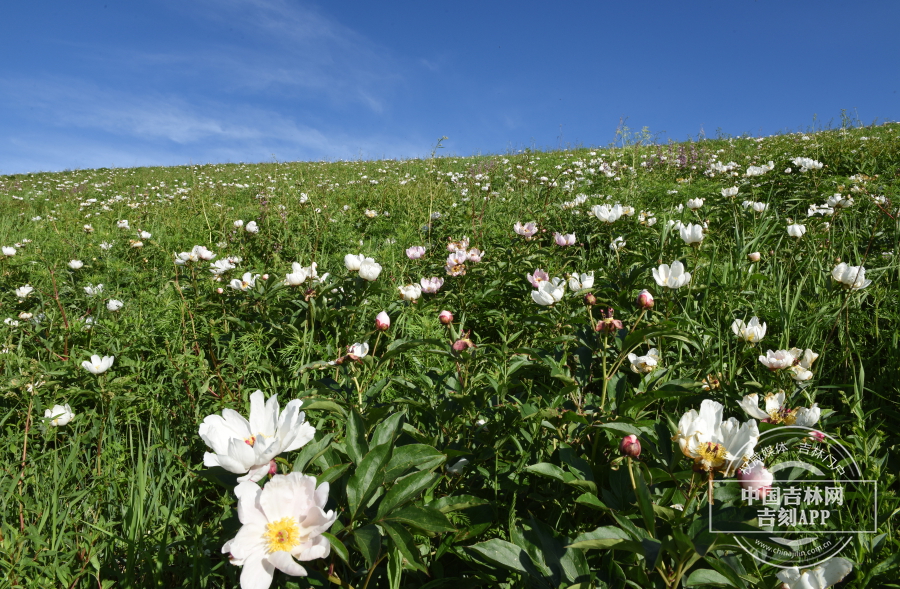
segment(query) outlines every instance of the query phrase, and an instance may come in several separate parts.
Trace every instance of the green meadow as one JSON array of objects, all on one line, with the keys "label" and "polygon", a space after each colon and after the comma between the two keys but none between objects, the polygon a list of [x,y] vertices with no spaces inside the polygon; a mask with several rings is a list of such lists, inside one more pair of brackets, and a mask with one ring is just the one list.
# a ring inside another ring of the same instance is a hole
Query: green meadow
[{"label": "green meadow", "polygon": [[[265,163],[71,171],[0,176],[0,427],[0,586],[35,588],[184,587],[505,587],[568,588],[781,587],[783,568],[750,553],[732,530],[755,533],[766,527],[744,493],[778,484],[739,475],[753,463],[778,477],[799,477],[795,463],[806,448],[840,445],[848,453],[819,470],[873,482],[843,485],[844,501],[820,521],[843,542],[839,556],[853,571],[822,573],[847,587],[899,587],[900,539],[897,535],[900,403],[900,123],[753,138],[748,136],[656,145],[639,135],[625,135],[617,146],[446,158],[438,145],[430,158],[409,160]],[[328,531],[270,518],[255,536],[239,515],[235,487],[250,467],[263,469],[239,493],[263,493],[295,471],[322,491]],[[204,419],[230,409],[247,418],[257,389],[284,408],[299,399],[309,437],[298,449],[262,451],[289,429],[252,431],[225,450],[211,448],[199,432]],[[766,441],[799,424],[811,430],[778,455]],[[272,555],[296,557],[306,576],[286,573]],[[221,548],[237,536],[249,556]],[[316,541],[319,553],[298,551]]]}]

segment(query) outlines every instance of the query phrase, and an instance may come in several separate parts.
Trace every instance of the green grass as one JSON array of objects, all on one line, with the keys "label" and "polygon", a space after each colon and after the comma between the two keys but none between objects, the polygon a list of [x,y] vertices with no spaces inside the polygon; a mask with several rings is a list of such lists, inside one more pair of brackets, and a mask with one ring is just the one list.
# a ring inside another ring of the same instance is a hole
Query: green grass
[{"label": "green grass", "polygon": [[[895,587],[900,538],[896,537],[900,304],[900,124],[758,138],[741,137],[659,146],[638,142],[614,148],[400,161],[293,163],[88,170],[0,177],[0,247],[21,243],[15,256],[0,260],[0,317],[20,321],[17,327],[0,324],[0,422],[4,431],[0,501],[0,577],[13,587],[236,587],[240,573],[219,550],[238,528],[234,496],[201,461],[205,446],[196,431],[204,417],[229,406],[246,415],[250,392],[307,399],[307,417],[332,443],[297,466],[318,477],[341,464],[351,465],[331,482],[331,507],[341,514],[333,530],[350,556],[309,563],[307,580],[276,573],[275,587],[329,586],[328,573],[355,587],[523,586],[665,586],[649,555],[620,549],[562,549],[579,535],[605,526],[655,528],[672,539],[660,560],[661,569],[687,563],[682,536],[695,537],[702,497],[681,516],[667,509],[694,492],[689,463],[670,439],[682,414],[708,397],[724,403],[726,417],[748,418],[737,404],[744,395],[784,389],[794,407],[817,402],[824,412],[818,427],[844,441],[869,478],[879,480],[878,534],[860,535],[842,555],[855,563],[848,587]],[[465,507],[443,508],[456,533],[407,525],[408,545],[392,536],[375,514],[380,490],[368,510],[350,518],[346,490],[359,463],[348,427],[361,437],[400,410],[405,423],[389,436],[393,450],[414,443],[430,445],[452,465],[463,456],[471,462],[459,475],[433,464],[434,482],[414,501],[421,506],[466,495]],[[552,309],[534,304],[525,275],[540,267],[553,276],[593,270],[598,306],[591,309],[570,292]],[[683,570],[730,568],[733,586],[775,587],[775,570],[724,544]],[[768,372],[756,359],[762,352],[795,347],[820,353],[808,385],[799,388],[781,372]],[[617,447],[622,434],[638,431],[644,446],[640,469],[657,512],[633,493]],[[223,282],[213,282],[207,263],[175,267],[172,256],[199,244],[242,260]],[[444,272],[447,241],[464,237],[487,254],[460,278]],[[841,289],[829,276],[838,261],[864,266],[872,285],[858,292]],[[693,280],[678,291],[657,287],[650,269],[682,260]],[[280,287],[292,261],[332,274],[324,286]],[[399,300],[396,287],[429,276],[445,277],[443,289],[412,304]],[[734,338],[730,324],[753,315],[768,323],[768,333],[756,348]],[[482,554],[496,540],[528,551],[533,568],[520,569]],[[367,283],[344,269],[344,254],[373,256],[384,268],[376,282]],[[624,353],[659,348],[662,367],[644,379],[631,371]],[[835,194],[853,195],[854,205],[827,218],[807,217],[807,208]],[[700,248],[685,245],[667,220],[709,223]],[[619,202],[636,210],[607,227],[588,214],[592,205]],[[607,306],[635,333],[603,337],[591,329]],[[50,427],[41,417],[55,403],[70,403],[77,417],[65,427]],[[327,364],[363,340],[375,349],[362,363]],[[270,275],[249,292],[234,291],[226,283],[246,271]],[[111,370],[95,377],[80,366],[92,354],[116,356]],[[739,163],[738,176],[706,173],[712,156]],[[529,242],[512,233],[515,222],[536,221],[543,232]],[[657,297],[654,309],[643,316],[633,300],[646,287]],[[813,157],[826,167],[800,174],[791,159]],[[576,233],[578,245],[562,249],[553,243],[552,232]],[[540,464],[552,464],[581,482],[542,476]],[[373,322],[378,311],[387,310],[393,326],[379,336]],[[776,167],[764,176],[744,178],[743,171],[772,160]],[[476,347],[458,354],[449,346],[467,332]],[[429,248],[423,260],[409,260],[403,251],[414,244]],[[808,228],[800,240],[787,237],[788,219]],[[408,548],[419,560],[419,570],[399,565]],[[690,198],[705,198],[702,209],[675,211]],[[765,214],[744,209],[744,200],[769,203]],[[36,290],[22,302],[12,291],[27,282]],[[255,236],[233,225],[238,219],[259,224]],[[456,315],[449,329],[436,319],[443,308]],[[296,452],[279,462],[283,473],[295,468]],[[103,283],[103,295],[89,298],[83,287]],[[654,212],[656,225],[641,224],[640,211]],[[125,302],[118,313],[105,308],[110,297]],[[608,245],[621,235],[628,245],[616,253]],[[736,198],[723,197],[722,188],[741,187]],[[365,530],[376,529],[377,544],[366,544]],[[85,262],[79,271],[66,266],[72,258]],[[562,553],[567,566],[549,563]],[[582,205],[562,206],[585,194]]]}]

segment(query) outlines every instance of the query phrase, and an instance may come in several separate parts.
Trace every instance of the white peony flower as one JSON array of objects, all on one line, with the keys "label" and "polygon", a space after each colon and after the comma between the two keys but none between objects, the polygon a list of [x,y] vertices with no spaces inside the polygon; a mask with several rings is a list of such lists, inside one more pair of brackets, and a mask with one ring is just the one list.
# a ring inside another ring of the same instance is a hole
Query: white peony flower
[{"label": "white peony flower", "polygon": [[357,358],[365,357],[368,353],[370,348],[367,342],[362,343],[355,343],[348,347],[348,354]]},{"label": "white peony flower", "polygon": [[204,453],[204,465],[208,467],[220,466],[230,472],[243,475],[238,481],[259,481],[269,472],[270,462],[281,453],[296,450],[312,440],[316,430],[305,421],[305,414],[299,411],[303,401],[297,399],[290,401],[280,414],[277,395],[273,395],[265,402],[262,390],[258,390],[249,396],[251,406],[249,420],[232,409],[224,408],[221,415],[210,415],[205,418],[199,429],[199,435],[213,452]]},{"label": "white peony flower", "polygon": [[612,241],[609,246],[611,250],[616,252],[621,250],[625,247],[627,242],[625,241],[624,237],[620,236]]},{"label": "white peony flower", "polygon": [[554,278],[550,281],[546,281],[540,282],[536,290],[531,291],[531,296],[534,302],[540,305],[545,306],[553,305],[561,300],[565,292],[566,282],[561,278]]},{"label": "white peony flower", "polygon": [[846,577],[853,569],[852,563],[847,559],[840,557],[832,557],[811,569],[806,569],[802,571],[796,567],[784,569],[776,574],[777,578],[782,581],[787,589],[825,589],[834,585]]},{"label": "white peony flower", "polygon": [[330,542],[323,534],[335,523],[336,515],[333,509],[325,513],[324,508],[328,501],[329,483],[323,483],[317,487],[315,477],[294,472],[287,475],[276,475],[262,488],[251,482],[242,483],[234,489],[238,499],[238,515],[242,526],[235,537],[223,544],[222,553],[228,553],[231,564],[244,567],[241,573],[241,588],[246,589],[266,589],[271,585],[276,568],[291,576],[306,576],[308,571],[296,561],[309,561],[329,556],[331,547]]},{"label": "white peony flower", "polygon": [[693,459],[696,464],[706,471],[721,471],[726,476],[730,477],[752,456],[759,436],[758,428],[755,419],[741,424],[734,416],[723,422],[723,405],[708,399],[703,401],[699,412],[693,409],[683,415],[679,423],[676,438],[684,455]]},{"label": "white peony flower", "polygon": [[115,356],[107,356],[101,357],[97,355],[92,355],[90,361],[83,361],[82,366],[87,370],[93,374],[98,375],[108,370],[113,364]]},{"label": "white peony flower", "polygon": [[292,262],[292,272],[285,275],[284,284],[290,286],[298,286],[304,283],[309,276],[308,271],[297,262]]},{"label": "white peony flower", "polygon": [[88,296],[92,297],[102,293],[103,291],[103,284],[99,284],[95,286],[90,284],[84,287],[84,291]]},{"label": "white peony flower", "polygon": [[83,265],[84,265],[82,261],[73,259],[68,264],[69,267],[73,270],[77,270],[83,267]]},{"label": "white peony flower", "polygon": [[54,405],[52,409],[46,409],[45,412],[44,417],[51,420],[50,425],[57,427],[66,425],[74,418],[75,414],[73,413],[68,403],[64,405]]},{"label": "white peony flower", "polygon": [[801,224],[792,224],[787,226],[787,231],[788,235],[792,237],[799,238],[803,236],[806,232],[806,227]]},{"label": "white peony flower", "polygon": [[842,262],[833,269],[831,274],[835,281],[840,283],[851,290],[857,290],[865,288],[871,284],[871,280],[866,280],[865,275],[865,268],[862,266],[851,266]]},{"label": "white peony flower", "polygon": [[568,285],[570,290],[575,291],[592,288],[594,283],[594,273],[592,270],[591,272],[571,275],[568,280]]},{"label": "white peony flower", "polygon": [[721,193],[723,197],[734,197],[739,193],[739,189],[736,185],[735,187],[725,188],[721,189]]},{"label": "white peony flower", "polygon": [[652,270],[654,279],[659,286],[665,286],[672,289],[677,289],[689,283],[691,279],[691,273],[685,272],[682,262],[675,260],[671,267],[667,264],[663,264],[657,269]]},{"label": "white peony flower", "polygon": [[693,199],[689,199],[687,202],[687,207],[692,210],[696,210],[702,207],[704,203],[704,199],[700,198]]},{"label": "white peony flower", "polygon": [[683,226],[679,229],[680,236],[685,243],[689,245],[701,243],[704,238],[703,228],[702,225],[690,223],[689,225]]},{"label": "white peony flower", "polygon": [[17,251],[15,247],[7,246],[3,246],[0,250],[4,256],[9,257],[15,256],[15,255]]},{"label": "white peony flower", "polygon": [[129,223],[128,220],[119,220],[117,223],[117,227],[121,229],[130,229]]},{"label": "white peony flower", "polygon": [[746,325],[742,320],[736,320],[732,323],[731,328],[735,335],[748,342],[755,344],[765,337],[767,326],[765,322],[760,325],[758,317],[754,316],[750,320]]},{"label": "white peony flower", "polygon": [[27,284],[23,286],[15,289],[14,291],[17,297],[21,299],[27,298],[34,289],[29,285]]},{"label": "white peony flower", "polygon": [[377,279],[382,270],[382,266],[373,260],[371,259],[367,259],[361,263],[359,270],[359,276],[364,279],[371,282]]},{"label": "white peony flower", "polygon": [[123,307],[124,303],[120,300],[114,299],[110,299],[107,303],[107,309],[112,312],[119,311]]},{"label": "white peony flower", "polygon": [[236,290],[246,291],[255,287],[255,281],[259,278],[260,274],[252,274],[249,272],[243,273],[242,279],[233,279],[229,284],[230,287]]},{"label": "white peony flower", "polygon": [[444,283],[444,279],[439,277],[432,277],[428,278],[424,278],[420,279],[420,283],[423,293],[433,294],[438,292],[438,290],[442,287]]},{"label": "white peony flower", "polygon": [[649,373],[656,369],[661,361],[656,348],[651,348],[645,355],[639,356],[633,353],[628,353],[628,359],[631,365],[631,369],[637,373],[644,374]]},{"label": "white peony flower", "polygon": [[255,234],[259,232],[259,228],[256,222],[254,221],[249,221],[244,228],[246,232],[253,234]]},{"label": "white peony flower", "polygon": [[770,348],[767,352],[765,356],[759,355],[759,361],[772,371],[778,370],[792,366],[796,358],[787,350],[778,350],[774,352]]},{"label": "white peony flower", "polygon": [[399,286],[398,289],[400,295],[403,300],[412,301],[418,300],[421,296],[422,292],[422,287],[418,284],[411,284],[409,285]]},{"label": "white peony flower", "polygon": [[596,218],[605,223],[612,223],[619,219],[623,215],[624,211],[622,206],[618,204],[611,206],[603,204],[605,205],[596,205],[592,207],[591,212]]}]

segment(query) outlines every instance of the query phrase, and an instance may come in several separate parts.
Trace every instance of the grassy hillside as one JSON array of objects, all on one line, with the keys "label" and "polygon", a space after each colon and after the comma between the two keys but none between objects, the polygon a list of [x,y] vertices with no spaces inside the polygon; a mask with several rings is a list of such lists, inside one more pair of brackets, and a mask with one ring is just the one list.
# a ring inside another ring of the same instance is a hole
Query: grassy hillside
[{"label": "grassy hillside", "polygon": [[[329,557],[305,562],[308,578],[275,573],[274,587],[462,587],[668,587],[692,578],[695,586],[774,587],[779,569],[756,561],[723,535],[708,535],[706,480],[724,479],[678,451],[679,419],[707,398],[723,404],[725,418],[752,419],[739,403],[748,395],[784,394],[782,422],[757,424],[760,432],[792,424],[800,407],[821,409],[815,428],[841,441],[879,493],[857,492],[840,525],[868,526],[877,533],[855,535],[840,555],[854,564],[847,587],[895,587],[900,548],[896,527],[900,305],[900,124],[761,138],[744,137],[677,144],[402,161],[246,164],[73,171],[0,177],[0,320],[0,423],[3,429],[0,511],[0,577],[15,587],[237,587],[241,573],[220,550],[239,531],[234,473],[202,465],[206,445],[197,432],[205,417],[231,407],[246,417],[252,392],[301,400],[316,440],[276,458],[280,474],[298,470],[330,483],[328,509],[336,512]],[[819,354],[814,363],[770,370],[758,357],[793,347]],[[652,272],[680,261],[691,280],[677,289],[658,284]],[[431,276],[444,279],[438,292],[403,300],[398,289]],[[374,281],[345,266],[346,254],[372,257],[382,269]],[[732,326],[755,317],[767,327],[762,341],[746,341]],[[620,439],[637,434],[643,451],[633,460],[620,454]],[[81,365],[94,355],[115,357],[111,368],[96,375]],[[565,284],[565,291],[528,283],[538,268]],[[43,416],[56,405],[69,405],[75,417],[62,426]],[[686,244],[679,227],[691,224],[700,243]],[[210,261],[186,255],[199,244],[216,256]],[[210,264],[230,258],[232,268],[215,277]],[[643,309],[636,297],[647,288],[656,302]],[[381,310],[391,318],[387,331],[375,329]],[[556,234],[575,234],[572,245],[556,245]],[[462,240],[469,242],[460,259],[448,261]],[[418,260],[405,253],[412,245],[426,248]],[[718,505],[740,501],[722,491]],[[442,309],[454,314],[448,325],[438,319]],[[841,262],[857,269],[832,275]]]}]

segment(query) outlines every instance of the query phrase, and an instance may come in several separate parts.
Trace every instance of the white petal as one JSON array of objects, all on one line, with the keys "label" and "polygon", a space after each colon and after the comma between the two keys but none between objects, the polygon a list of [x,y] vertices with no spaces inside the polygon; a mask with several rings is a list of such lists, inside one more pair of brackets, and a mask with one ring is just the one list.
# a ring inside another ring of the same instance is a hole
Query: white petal
[{"label": "white petal", "polygon": [[245,559],[240,579],[241,585],[241,589],[268,589],[272,583],[275,567],[268,560],[265,556],[264,551],[260,551]]},{"label": "white petal", "polygon": [[307,572],[304,567],[297,563],[289,553],[284,551],[279,551],[271,553],[267,557],[268,561],[274,566],[286,574],[293,576],[307,576]]}]

